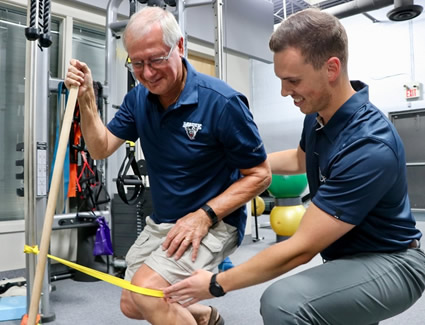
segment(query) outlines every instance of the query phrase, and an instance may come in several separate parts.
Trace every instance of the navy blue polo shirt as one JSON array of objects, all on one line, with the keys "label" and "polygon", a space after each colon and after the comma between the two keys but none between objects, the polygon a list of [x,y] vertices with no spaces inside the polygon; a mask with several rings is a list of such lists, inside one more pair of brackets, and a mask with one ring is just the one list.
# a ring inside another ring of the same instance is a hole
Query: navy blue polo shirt
[{"label": "navy blue polo shirt", "polygon": [[[246,169],[254,167],[266,160],[265,149],[249,109],[247,98],[234,90],[221,80],[196,72],[186,59],[182,59],[187,68],[187,79],[184,89],[177,102],[166,110],[161,105],[157,97],[140,84],[131,90],[125,97],[121,107],[107,127],[116,136],[122,139],[135,141],[139,138],[147,165],[154,210],[151,218],[157,223],[173,223],[190,212],[194,212],[209,200],[219,195],[242,176],[239,169]],[[238,228],[240,244],[244,234],[246,222],[246,210],[243,206],[227,216],[223,221]]]},{"label": "navy blue polo shirt", "polygon": [[347,255],[365,252],[390,252],[405,249],[413,239],[420,239],[421,233],[415,226],[415,221],[412,215],[407,190],[406,165],[403,144],[394,126],[384,114],[369,102],[368,86],[356,80],[352,85],[357,92],[336,112],[325,126],[321,127],[317,120],[318,113],[306,116],[300,146],[306,154],[307,175],[313,203],[327,213],[345,222],[355,225],[353,229],[322,252],[322,257],[328,260]]}]

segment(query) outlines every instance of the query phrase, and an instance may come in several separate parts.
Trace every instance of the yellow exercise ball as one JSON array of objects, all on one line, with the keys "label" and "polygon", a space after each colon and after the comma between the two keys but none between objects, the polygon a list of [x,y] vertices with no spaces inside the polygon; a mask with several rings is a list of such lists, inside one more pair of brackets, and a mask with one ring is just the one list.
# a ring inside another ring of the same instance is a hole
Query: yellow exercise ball
[{"label": "yellow exercise ball", "polygon": [[258,196],[251,200],[251,211],[252,215],[255,215],[254,203],[254,199],[255,199],[256,207],[256,215],[258,216],[263,214],[265,210],[265,204],[264,199]]},{"label": "yellow exercise ball", "polygon": [[296,231],[303,216],[305,212],[305,209],[303,205],[298,205],[294,206],[274,206],[270,214],[270,223],[272,228],[277,235],[284,236],[292,236]]}]

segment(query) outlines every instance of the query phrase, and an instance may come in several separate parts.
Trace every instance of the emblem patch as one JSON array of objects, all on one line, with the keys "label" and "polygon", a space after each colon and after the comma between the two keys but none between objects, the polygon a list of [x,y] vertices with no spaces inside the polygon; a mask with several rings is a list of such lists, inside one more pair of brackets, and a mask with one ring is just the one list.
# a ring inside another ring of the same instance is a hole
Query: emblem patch
[{"label": "emblem patch", "polygon": [[202,129],[202,124],[190,122],[183,122],[183,127],[185,130],[190,140],[194,140],[198,131]]}]

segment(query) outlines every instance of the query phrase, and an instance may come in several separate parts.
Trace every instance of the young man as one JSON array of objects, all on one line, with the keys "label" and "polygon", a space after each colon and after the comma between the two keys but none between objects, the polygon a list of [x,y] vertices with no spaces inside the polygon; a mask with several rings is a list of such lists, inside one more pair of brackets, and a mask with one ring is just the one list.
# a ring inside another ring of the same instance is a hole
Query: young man
[{"label": "young man", "polygon": [[274,54],[275,73],[281,81],[281,95],[292,97],[295,105],[306,115],[299,148],[270,154],[269,159],[273,173],[288,174],[307,173],[312,200],[296,233],[289,239],[271,246],[244,263],[218,275],[199,270],[194,276],[164,290],[170,302],[180,301],[186,306],[204,299],[273,279],[309,261],[318,253],[323,256],[324,264],[276,281],[264,293],[261,299],[261,313],[265,324],[319,324],[370,325],[395,315],[407,309],[421,296],[425,286],[425,254],[419,247],[420,231],[415,228],[415,221],[411,213],[407,190],[405,157],[403,145],[393,125],[368,99],[368,87],[360,81],[349,82],[347,70],[348,47],[346,33],[342,25],[335,17],[315,9],[309,9],[290,16],[271,36],[270,47]]},{"label": "young man", "polygon": [[[120,109],[105,128],[96,110],[90,70],[84,63],[72,59],[66,80],[67,87],[74,85],[79,87],[78,99],[81,113],[82,132],[90,154],[95,159],[107,158],[126,140],[136,141],[139,137],[147,165],[154,210],[141,234],[129,251],[126,258],[127,265],[126,278],[136,285],[151,288],[162,288],[186,278],[197,269],[213,269],[240,244],[245,230],[246,218],[245,203],[266,189],[270,183],[271,175],[264,147],[256,126],[248,109],[247,99],[220,80],[196,72],[183,56],[183,37],[173,14],[157,7],[147,7],[132,16],[123,35],[124,43],[131,61],[127,66],[140,83],[126,95]],[[145,319],[153,324],[224,324],[223,320],[214,308],[196,304],[188,310],[179,304],[168,304],[165,300],[132,293],[124,290],[122,294],[121,309],[126,316],[137,319]]]}]

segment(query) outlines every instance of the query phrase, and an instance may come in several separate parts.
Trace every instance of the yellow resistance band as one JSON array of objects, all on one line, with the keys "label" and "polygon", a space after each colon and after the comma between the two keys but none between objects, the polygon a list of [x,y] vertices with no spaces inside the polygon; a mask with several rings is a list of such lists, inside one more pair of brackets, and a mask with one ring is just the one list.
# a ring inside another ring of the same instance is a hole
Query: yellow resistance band
[{"label": "yellow resistance band", "polygon": [[[161,298],[165,296],[161,290],[157,290],[139,287],[132,284],[128,281],[111,275],[106,273],[91,269],[87,267],[83,266],[77,264],[48,254],[47,256],[52,259],[72,268],[79,271],[101,280],[112,284],[127,290],[144,295]],[[31,246],[25,245],[24,252],[28,254],[30,253],[38,255],[39,251],[38,246]]]}]

